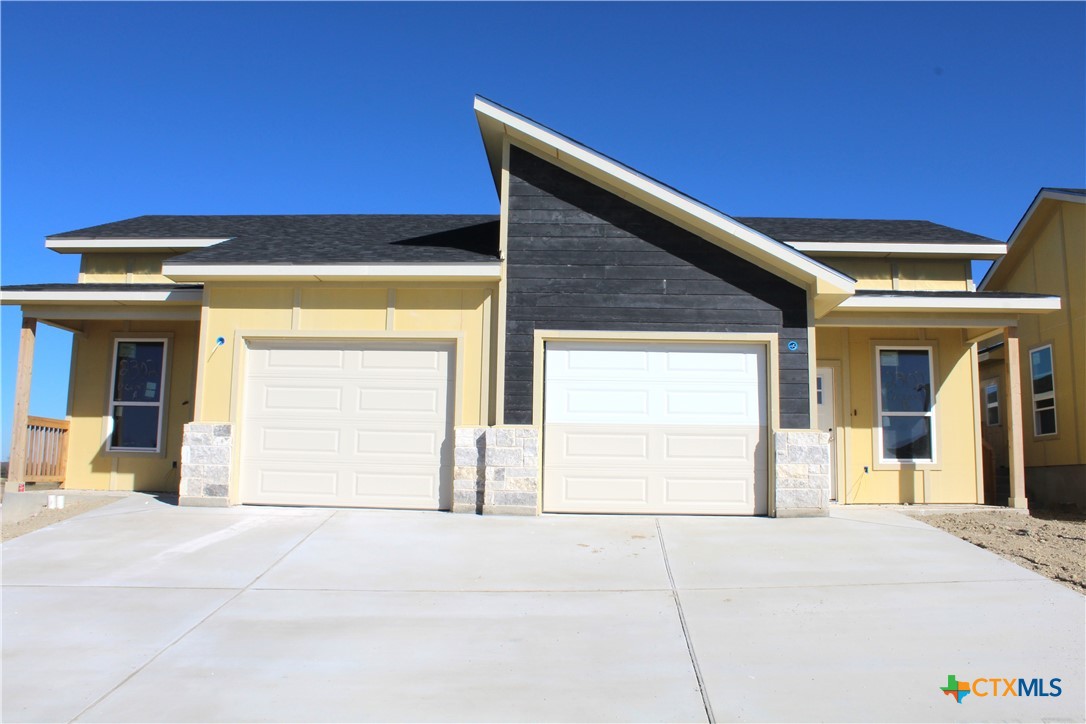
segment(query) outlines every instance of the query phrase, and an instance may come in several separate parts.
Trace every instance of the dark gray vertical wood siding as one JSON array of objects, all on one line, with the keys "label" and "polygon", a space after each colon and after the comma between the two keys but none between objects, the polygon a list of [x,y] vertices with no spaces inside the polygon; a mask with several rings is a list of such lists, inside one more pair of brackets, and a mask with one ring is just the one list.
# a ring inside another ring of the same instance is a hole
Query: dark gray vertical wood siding
[{"label": "dark gray vertical wood siding", "polygon": [[[507,261],[508,289],[505,384],[505,423],[530,425],[532,418],[533,350],[535,329],[695,332],[777,332],[780,336],[779,371],[780,423],[783,428],[809,428],[809,405],[805,290],[645,210],[514,145],[510,157],[509,231]],[[799,343],[796,352],[786,350],[789,340]]]}]

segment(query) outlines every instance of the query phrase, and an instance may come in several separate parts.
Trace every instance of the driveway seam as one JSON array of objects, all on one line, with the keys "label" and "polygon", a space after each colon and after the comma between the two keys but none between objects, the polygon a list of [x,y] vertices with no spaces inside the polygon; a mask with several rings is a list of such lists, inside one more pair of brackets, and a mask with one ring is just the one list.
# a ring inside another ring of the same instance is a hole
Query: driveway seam
[{"label": "driveway seam", "polygon": [[247,591],[269,571],[308,539],[337,514],[333,513],[322,521],[285,552],[269,565],[266,569],[233,595],[179,635],[118,683],[100,696],[79,712],[76,716],[69,720],[69,724],[75,722],[149,666],[193,631]]},{"label": "driveway seam", "polygon": [[714,724],[715,719],[711,704],[692,640],[690,636],[679,593],[675,583],[667,553],[661,525],[659,519],[655,517],[654,521],[656,526],[664,563],[678,615],[679,620],[693,668],[706,715],[709,724]]}]

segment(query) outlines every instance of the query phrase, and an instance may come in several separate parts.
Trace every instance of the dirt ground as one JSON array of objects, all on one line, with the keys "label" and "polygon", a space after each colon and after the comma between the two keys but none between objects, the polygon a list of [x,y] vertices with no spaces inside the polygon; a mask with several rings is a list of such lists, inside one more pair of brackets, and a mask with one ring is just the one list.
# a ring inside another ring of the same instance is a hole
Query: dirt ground
[{"label": "dirt ground", "polygon": [[64,509],[53,509],[43,508],[41,512],[29,518],[19,521],[10,523],[5,520],[2,525],[2,533],[0,533],[0,540],[6,541],[62,521],[121,499],[113,496],[82,496],[66,495]]},{"label": "dirt ground", "polygon": [[1006,510],[986,510],[957,513],[914,515],[917,519],[946,531],[1082,593],[1086,595],[1086,517],[1062,514],[1032,513],[1028,516]]}]

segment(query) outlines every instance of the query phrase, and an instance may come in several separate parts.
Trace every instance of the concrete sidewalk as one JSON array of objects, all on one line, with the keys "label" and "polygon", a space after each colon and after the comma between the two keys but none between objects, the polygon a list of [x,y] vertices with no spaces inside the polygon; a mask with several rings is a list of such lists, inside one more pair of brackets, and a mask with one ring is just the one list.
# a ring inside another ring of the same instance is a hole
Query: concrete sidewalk
[{"label": "concrete sidewalk", "polygon": [[[1062,586],[894,511],[846,509],[829,518],[790,520],[674,517],[552,516],[530,519],[389,511],[266,508],[182,509],[139,495],[3,544],[3,720],[18,721],[701,721],[1083,721],[1086,599]],[[1061,678],[1060,697],[967,696],[960,705],[940,691],[950,674],[965,682],[980,678]]]}]

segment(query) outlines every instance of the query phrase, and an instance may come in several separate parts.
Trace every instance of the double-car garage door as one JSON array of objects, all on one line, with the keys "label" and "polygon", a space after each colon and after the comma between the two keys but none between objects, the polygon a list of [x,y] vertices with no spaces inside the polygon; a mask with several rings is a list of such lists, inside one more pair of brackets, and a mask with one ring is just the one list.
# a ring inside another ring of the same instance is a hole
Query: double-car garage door
[{"label": "double-car garage door", "polygon": [[[765,514],[767,507],[767,418],[765,346],[732,344],[551,343],[545,347],[543,509],[552,512],[621,513]],[[453,345],[426,343],[281,340],[251,343],[247,357],[241,456],[241,497],[248,503],[433,509],[450,507],[453,406]]]}]

